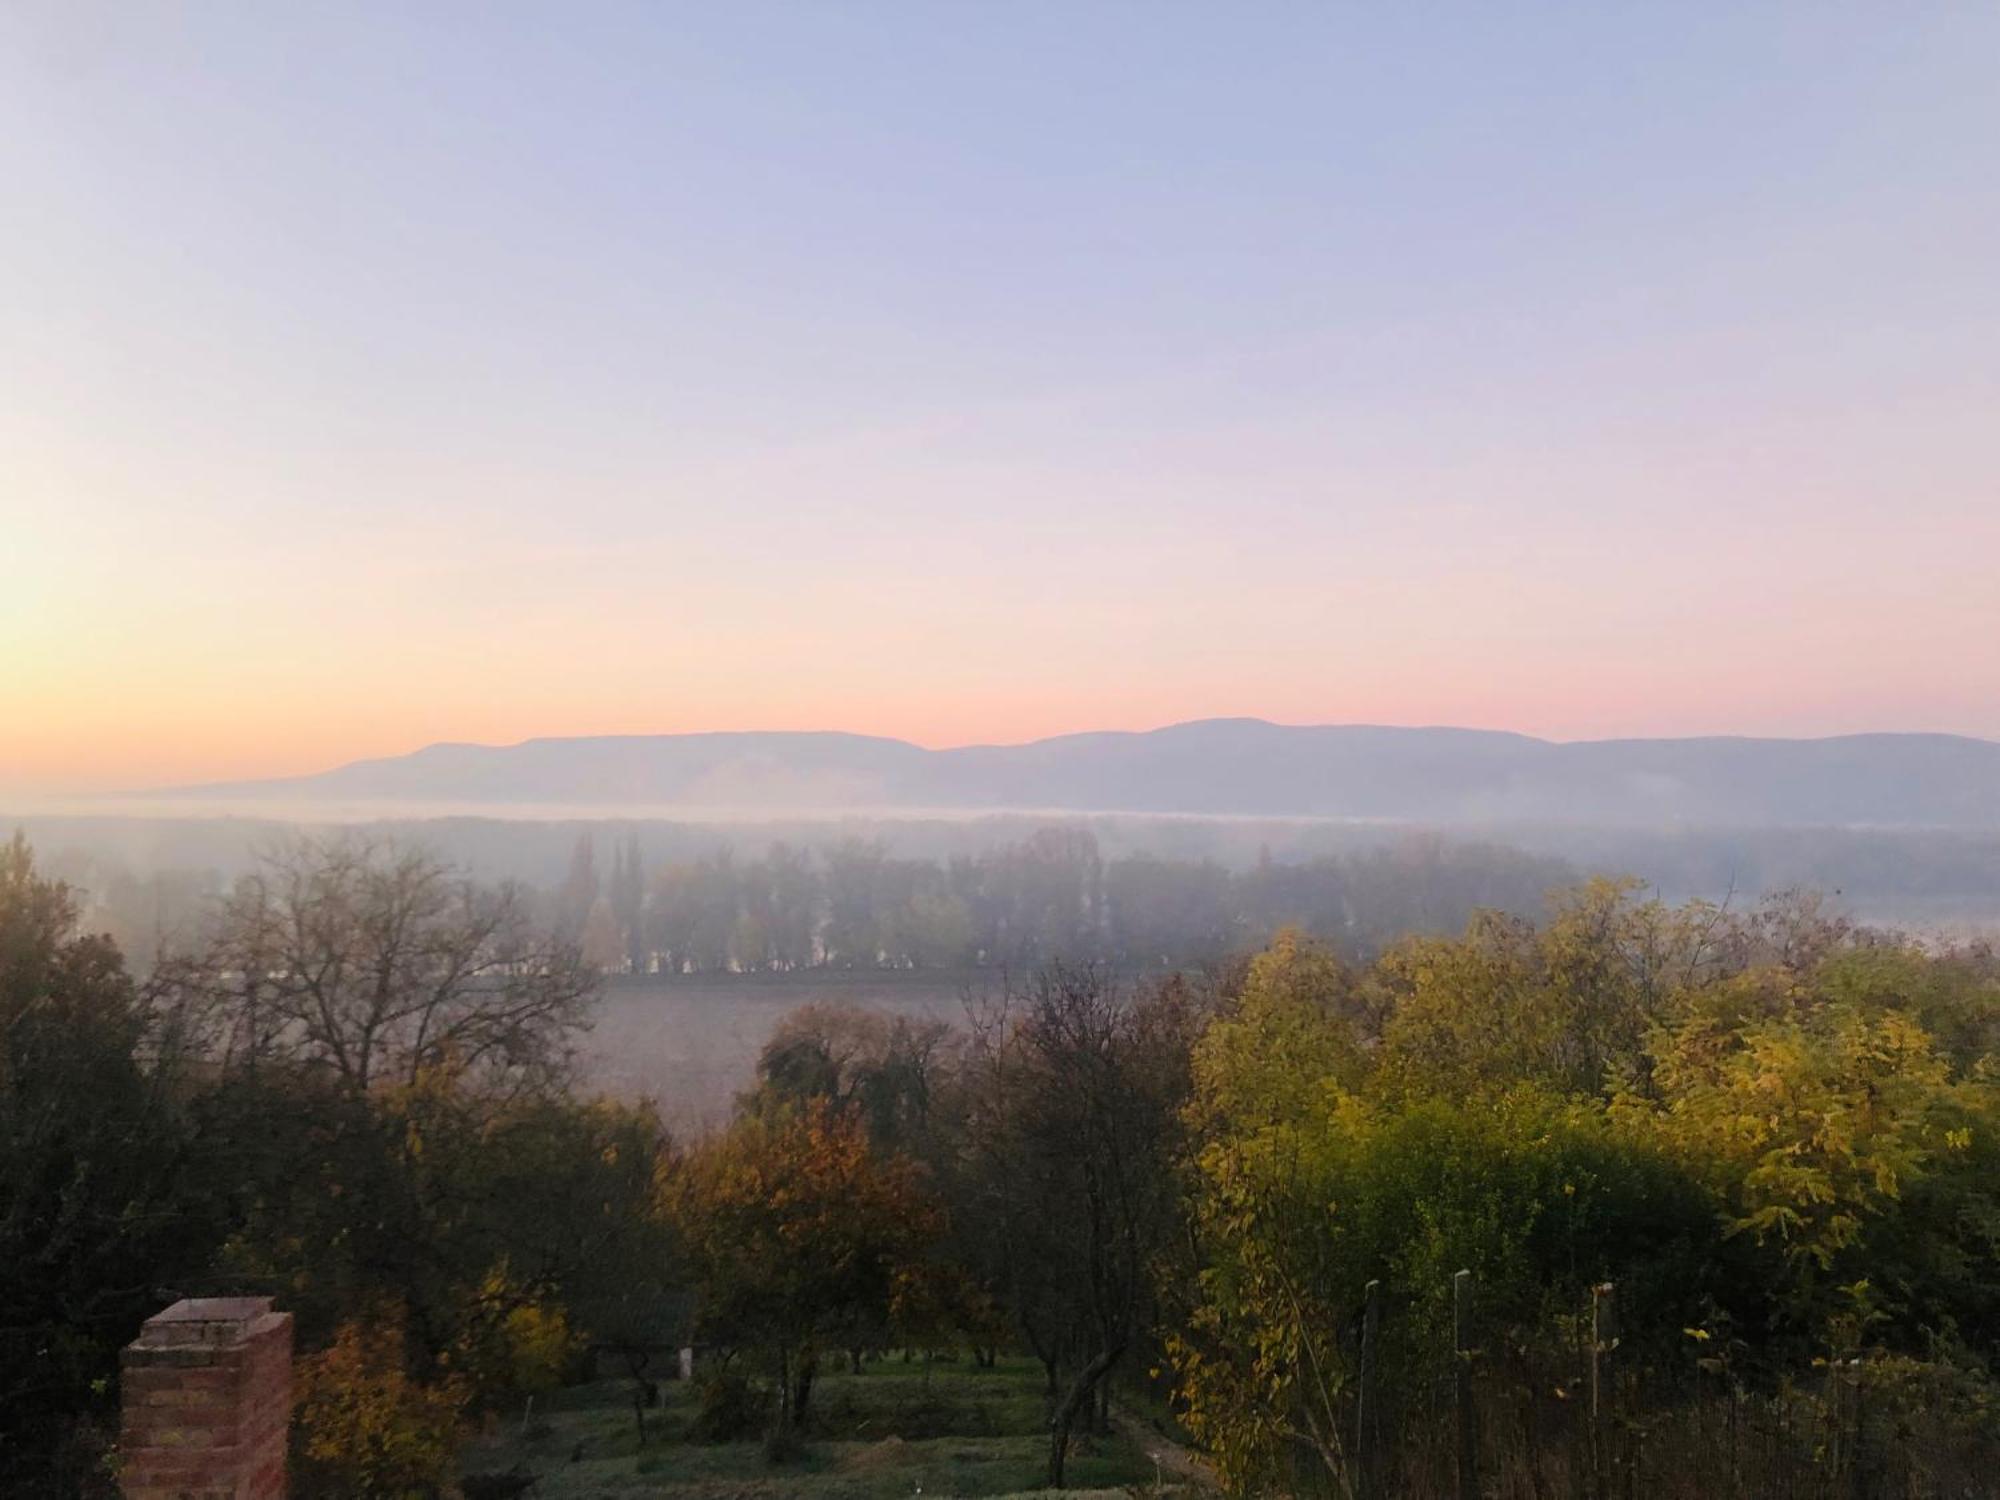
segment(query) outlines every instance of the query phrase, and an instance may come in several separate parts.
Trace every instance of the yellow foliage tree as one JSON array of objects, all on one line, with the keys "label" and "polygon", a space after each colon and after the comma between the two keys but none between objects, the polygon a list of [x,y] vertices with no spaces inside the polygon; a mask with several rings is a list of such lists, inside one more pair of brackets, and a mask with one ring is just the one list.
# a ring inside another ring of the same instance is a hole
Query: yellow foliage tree
[{"label": "yellow foliage tree", "polygon": [[376,1315],[344,1323],[328,1348],[300,1360],[297,1368],[296,1421],[302,1456],[301,1490],[306,1496],[350,1497],[354,1500],[424,1500],[441,1492],[453,1474],[465,1395],[463,1385],[454,1378],[425,1386],[407,1374],[401,1318],[384,1309]]},{"label": "yellow foliage tree", "polygon": [[1719,914],[1700,904],[1677,909],[1637,897],[1636,881],[1597,879],[1554,897],[1550,919],[1541,926],[1496,912],[1479,912],[1462,937],[1409,939],[1384,955],[1375,977],[1384,988],[1383,1067],[1389,1084],[1405,1093],[1503,1090],[1525,1080],[1568,1091],[1603,1093],[1640,1062],[1649,1023],[1673,993],[1703,977],[1714,956],[1709,931]]},{"label": "yellow foliage tree", "polygon": [[1204,1132],[1279,1124],[1318,1115],[1365,1070],[1365,1062],[1350,1015],[1355,1003],[1355,983],[1337,955],[1288,928],[1251,960],[1235,1007],[1208,1025],[1194,1048],[1191,1123]]},{"label": "yellow foliage tree", "polygon": [[557,1388],[582,1342],[561,1303],[517,1282],[504,1263],[491,1270],[481,1284],[452,1357],[453,1364],[484,1398],[536,1394]]},{"label": "yellow foliage tree", "polygon": [[[1955,1141],[1956,1103],[1948,1065],[1928,1031],[1908,1012],[1842,1000],[1828,1003],[1798,991],[1777,1014],[1758,1015],[1745,1004],[1704,1005],[1657,1037],[1652,1080],[1655,1101],[1621,1098],[1620,1113],[1648,1116],[1689,1165],[1713,1182],[1727,1203],[1731,1230],[1777,1244],[1795,1271],[1833,1269],[1839,1254],[1856,1243],[1869,1219],[1887,1210]],[[1723,989],[1721,999],[1758,992],[1753,977]]]}]

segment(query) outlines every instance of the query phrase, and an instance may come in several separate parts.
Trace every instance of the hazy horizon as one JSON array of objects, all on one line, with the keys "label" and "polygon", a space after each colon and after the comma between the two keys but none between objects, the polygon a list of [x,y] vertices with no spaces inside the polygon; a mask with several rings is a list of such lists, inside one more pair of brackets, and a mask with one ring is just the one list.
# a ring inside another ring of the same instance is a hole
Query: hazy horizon
[{"label": "hazy horizon", "polygon": [[[353,821],[410,815],[408,808],[391,800],[361,798],[338,812],[339,804],[303,804],[284,800],[283,785],[380,762],[403,761],[430,751],[461,749],[503,751],[550,743],[697,738],[857,739],[882,741],[928,751],[1023,749],[1051,743],[1107,735],[1146,736],[1164,731],[1238,722],[1280,729],[1353,729],[1477,735],[1526,739],[1549,745],[1589,745],[1627,741],[1813,741],[1877,737],[1960,738],[2000,745],[2000,738],[1956,735],[1948,731],[1894,730],[1801,736],[1764,736],[1723,733],[1636,737],[1615,736],[1564,738],[1489,726],[1438,724],[1283,724],[1251,715],[1222,719],[1191,719],[1130,729],[1083,729],[1012,742],[976,741],[951,745],[925,745],[904,738],[837,729],[706,730],[531,736],[509,742],[435,741],[378,756],[363,756],[291,772],[200,782],[77,790],[68,788],[0,785],[0,812],[66,813],[99,810],[122,816],[207,816],[219,811],[286,821],[303,816]],[[751,822],[802,815],[831,819],[857,816],[896,819],[977,815],[993,811],[976,805],[913,806],[885,803],[819,807],[652,803],[596,805],[557,801],[540,804],[467,799],[430,802],[427,817],[571,818],[586,806],[594,818],[715,818]],[[1014,815],[1121,816],[1131,809],[1010,805],[1004,811]],[[203,794],[272,783],[271,799],[261,804],[231,799],[202,803]],[[1271,815],[1156,809],[1143,815],[1170,819],[1257,818]],[[1306,821],[1378,821],[1346,815],[1291,813],[1278,816]]]},{"label": "hazy horizon", "polygon": [[1823,740],[1881,735],[1965,737],[2000,744],[2000,735],[1961,735],[1954,731],[1904,728],[1847,731],[1802,735],[1754,735],[1725,730],[1654,736],[1542,735],[1504,726],[1449,723],[1388,724],[1358,721],[1293,722],[1268,719],[1255,714],[1184,718],[1132,726],[1089,726],[1012,740],[970,740],[947,743],[929,743],[907,737],[846,728],[780,726],[769,728],[718,727],[674,730],[530,734],[518,740],[437,740],[386,752],[315,766],[305,771],[255,775],[224,781],[123,789],[132,792],[198,790],[207,785],[231,785],[244,781],[301,779],[369,761],[400,759],[427,751],[453,748],[512,749],[543,742],[701,737],[828,737],[885,740],[926,750],[1016,748],[1098,735],[1143,735],[1213,723],[1249,723],[1281,728],[1337,728],[1433,731],[1521,737],[1551,744],[1583,744],[1626,739],[1698,740],[1721,739]]},{"label": "hazy horizon", "polygon": [[434,743],[817,724],[940,747],[1244,714],[1289,723],[1485,724],[1548,737],[1929,731],[2000,737],[2000,453],[2000,156],[2000,12],[1804,13],[1786,7],[1327,11],[1291,7],[721,8],[125,8],[32,2],[0,13],[0,154],[10,185],[0,246],[0,532],[0,793],[72,793],[298,774]]},{"label": "hazy horizon", "polygon": [[1988,733],[1917,725],[1874,725],[1792,733],[1693,727],[1662,733],[1543,733],[1506,725],[1439,721],[1396,723],[1356,719],[1284,720],[1244,713],[1195,716],[1120,724],[1086,724],[1015,738],[930,739],[858,728],[784,724],[653,729],[639,728],[527,733],[517,738],[481,739],[450,737],[366,749],[352,754],[324,754],[241,766],[237,772],[173,781],[100,775],[81,779],[59,773],[44,777],[0,776],[0,795],[20,807],[88,806],[101,801],[137,802],[146,798],[256,782],[302,780],[368,762],[403,759],[430,750],[450,748],[512,749],[540,742],[750,736],[841,737],[892,741],[929,751],[1024,747],[1060,740],[1107,734],[1141,736],[1162,730],[1215,722],[1250,722],[1288,728],[1369,728],[1448,731],[1520,737],[1558,746],[1622,741],[1741,740],[1815,741],[1886,736],[1957,738],[2000,744],[2000,726]]}]

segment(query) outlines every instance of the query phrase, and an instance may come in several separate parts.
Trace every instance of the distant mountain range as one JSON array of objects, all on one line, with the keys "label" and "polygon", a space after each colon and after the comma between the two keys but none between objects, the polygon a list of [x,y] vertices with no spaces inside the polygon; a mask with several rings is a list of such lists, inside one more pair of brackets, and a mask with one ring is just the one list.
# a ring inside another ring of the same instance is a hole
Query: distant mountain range
[{"label": "distant mountain range", "polygon": [[1949,735],[1875,734],[1804,740],[1719,737],[1557,743],[1509,733],[1443,728],[1291,726],[1231,718],[1194,722],[1142,733],[1084,733],[1018,745],[929,750],[898,740],[837,733],[775,732],[539,739],[504,747],[441,743],[401,757],[362,761],[314,776],[180,789],[168,795],[203,801],[383,805],[390,808],[548,806],[677,810],[690,814],[916,810],[1044,810],[1397,820],[1439,825],[1550,822],[1621,826],[1850,826],[2000,828],[2000,743]]}]

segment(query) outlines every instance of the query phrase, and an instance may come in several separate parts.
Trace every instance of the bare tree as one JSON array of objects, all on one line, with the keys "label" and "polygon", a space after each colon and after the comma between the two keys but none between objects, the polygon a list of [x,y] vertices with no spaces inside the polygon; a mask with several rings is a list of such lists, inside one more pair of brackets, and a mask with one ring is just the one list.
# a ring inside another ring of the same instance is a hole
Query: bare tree
[{"label": "bare tree", "polygon": [[1071,1437],[1102,1401],[1104,1383],[1146,1330],[1152,1308],[1154,1266],[1172,1239],[1180,1210],[1174,1166],[1193,1022],[1179,990],[1160,985],[1129,994],[1099,968],[1056,966],[1039,971],[1025,987],[1010,988],[1000,1012],[977,1018],[967,1074],[972,1096],[968,1132],[1001,1261],[1000,1275],[1018,1325],[1049,1371],[1051,1392],[1049,1485],[1062,1488]]},{"label": "bare tree", "polygon": [[345,835],[292,840],[268,853],[221,905],[205,944],[162,966],[154,984],[161,1004],[205,1036],[211,1056],[252,1066],[274,1058],[328,1072],[343,1086],[364,1093],[383,1083],[413,1083],[428,1066],[450,1065],[468,1080],[512,1091],[550,1082],[567,1064],[573,1035],[585,1026],[598,981],[573,942],[537,930],[517,887],[481,885],[420,849]]}]

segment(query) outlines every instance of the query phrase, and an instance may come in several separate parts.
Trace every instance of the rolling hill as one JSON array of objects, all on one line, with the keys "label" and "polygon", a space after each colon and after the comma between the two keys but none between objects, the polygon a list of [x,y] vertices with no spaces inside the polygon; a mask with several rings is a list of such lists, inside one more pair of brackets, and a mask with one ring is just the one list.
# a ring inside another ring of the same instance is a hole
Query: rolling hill
[{"label": "rolling hill", "polygon": [[2000,743],[1949,735],[1873,734],[1816,739],[1696,738],[1553,742],[1511,733],[1445,728],[1291,726],[1236,719],[1199,721],[1141,733],[1084,733],[1018,745],[929,750],[898,740],[847,734],[771,732],[535,739],[507,747],[440,743],[404,756],[356,762],[315,776],[178,789],[155,796],[304,805],[622,807],[728,813],[920,810],[1020,810],[1375,819],[1459,826],[1531,821],[1636,826],[1832,826],[2000,828]]}]

